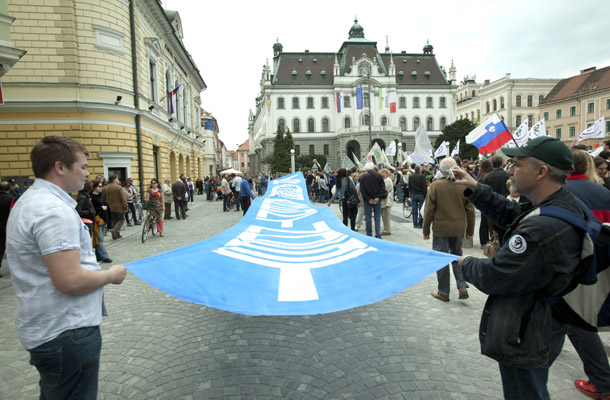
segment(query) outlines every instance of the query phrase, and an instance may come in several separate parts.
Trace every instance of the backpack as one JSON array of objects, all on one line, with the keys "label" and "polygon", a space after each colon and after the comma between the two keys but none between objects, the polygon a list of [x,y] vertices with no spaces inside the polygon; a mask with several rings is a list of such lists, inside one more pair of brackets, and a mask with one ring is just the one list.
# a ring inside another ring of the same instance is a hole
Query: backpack
[{"label": "backpack", "polygon": [[346,197],[347,203],[350,208],[357,207],[360,201],[357,192],[354,182],[350,176],[348,179],[348,184],[346,188],[345,199]]},{"label": "backpack", "polygon": [[548,298],[555,319],[581,328],[589,331],[610,330],[610,223],[601,224],[586,205],[579,200],[586,219],[566,209],[556,206],[546,206],[540,207],[540,214],[560,219],[585,232],[583,243],[583,253],[577,276],[571,284],[558,296]]}]

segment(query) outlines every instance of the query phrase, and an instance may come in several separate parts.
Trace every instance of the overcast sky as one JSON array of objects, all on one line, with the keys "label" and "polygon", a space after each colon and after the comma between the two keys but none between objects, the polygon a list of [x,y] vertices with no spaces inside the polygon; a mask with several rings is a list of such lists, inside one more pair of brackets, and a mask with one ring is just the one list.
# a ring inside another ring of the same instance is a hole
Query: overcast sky
[{"label": "overcast sky", "polygon": [[272,66],[273,45],[278,37],[285,52],[337,52],[345,40],[356,16],[368,40],[376,41],[378,50],[384,52],[387,34],[391,52],[421,52],[428,39],[433,46],[438,63],[448,70],[453,58],[459,83],[465,75],[476,75],[478,83],[486,79],[497,80],[509,72],[513,78],[565,78],[578,74],[580,70],[594,66],[601,68],[610,65],[610,44],[607,19],[610,14],[610,3],[606,0],[528,0],[498,1],[494,0],[424,1],[387,0],[382,2],[323,0],[294,1],[278,0],[255,1],[161,0],[166,9],[179,11],[183,27],[185,46],[192,56],[208,88],[201,93],[202,107],[217,119],[220,130],[219,137],[231,151],[248,139],[247,127],[249,110],[254,109],[263,65],[267,59]]}]

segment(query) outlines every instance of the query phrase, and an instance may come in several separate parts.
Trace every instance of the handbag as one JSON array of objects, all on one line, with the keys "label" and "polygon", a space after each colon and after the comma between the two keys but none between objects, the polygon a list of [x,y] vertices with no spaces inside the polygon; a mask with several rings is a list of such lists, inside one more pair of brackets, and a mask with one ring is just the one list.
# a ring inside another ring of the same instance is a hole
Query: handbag
[{"label": "handbag", "polygon": [[499,239],[497,231],[493,231],[492,237],[490,241],[483,246],[483,252],[485,256],[490,258],[492,257],[499,251],[500,247]]}]

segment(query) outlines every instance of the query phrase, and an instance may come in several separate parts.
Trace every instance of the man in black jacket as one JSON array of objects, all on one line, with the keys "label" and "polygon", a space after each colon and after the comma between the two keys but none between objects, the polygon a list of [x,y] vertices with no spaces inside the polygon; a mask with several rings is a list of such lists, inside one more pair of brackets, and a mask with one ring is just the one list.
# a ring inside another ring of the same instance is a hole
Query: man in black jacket
[{"label": "man in black jacket", "polygon": [[513,202],[494,192],[489,186],[479,184],[462,169],[453,169],[458,183],[468,187],[463,194],[496,224],[508,230],[497,254],[491,258],[460,257],[457,262],[462,266],[464,278],[489,296],[485,305],[480,326],[481,352],[498,361],[505,399],[548,399],[547,381],[549,368],[562,349],[567,325],[553,319],[547,296],[558,296],[575,278],[583,249],[583,234],[570,224],[560,219],[540,215],[538,207],[556,205],[582,216],[583,212],[576,198],[562,187],[573,166],[571,151],[560,141],[546,136],[533,139],[522,147],[503,150],[506,155],[514,157],[509,172],[517,191],[531,200],[532,205]]},{"label": "man in black jacket", "polygon": [[176,219],[180,220],[181,218],[184,219],[187,217],[186,210],[186,204],[187,206],[186,197],[187,187],[181,179],[177,179],[175,183],[172,186],[172,191],[175,208]]},{"label": "man in black jacket", "polygon": [[[0,183],[0,269],[2,264],[2,258],[4,257],[6,241],[6,228],[7,222],[11,208],[11,206],[14,202],[15,198],[9,194],[12,185],[8,182],[4,181]],[[0,277],[4,276],[0,272]]]},{"label": "man in black jacket", "polygon": [[427,184],[425,176],[422,173],[422,166],[415,166],[415,172],[410,175],[408,182],[410,196],[413,213],[412,219],[414,228],[423,228],[423,217],[421,210],[423,204],[427,193]]},{"label": "man in black jacket", "polygon": [[374,170],[375,168],[373,163],[366,163],[365,168],[366,172],[360,179],[360,190],[363,200],[366,230],[367,236],[372,236],[372,213],[374,213],[375,225],[375,238],[381,238],[380,228],[381,204],[381,200],[384,195],[393,195],[385,193],[385,184],[382,176]]},{"label": "man in black jacket", "polygon": [[[510,193],[506,184],[510,177],[508,174],[502,167],[504,160],[499,156],[494,156],[490,158],[492,164],[493,170],[486,174],[481,181],[481,183],[491,186],[493,191],[505,197]],[[480,244],[483,245],[489,241],[494,230],[498,233],[498,237],[501,239],[506,232],[506,230],[492,223],[487,218],[487,230],[479,234],[485,241]]]}]

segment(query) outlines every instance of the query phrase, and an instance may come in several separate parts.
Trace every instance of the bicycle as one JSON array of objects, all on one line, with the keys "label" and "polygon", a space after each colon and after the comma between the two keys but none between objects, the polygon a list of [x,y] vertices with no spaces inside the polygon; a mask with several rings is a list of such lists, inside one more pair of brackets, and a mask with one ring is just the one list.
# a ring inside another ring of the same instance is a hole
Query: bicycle
[{"label": "bicycle", "polygon": [[403,203],[403,216],[406,218],[410,218],[412,214],[412,207],[410,198],[406,197],[405,196]]},{"label": "bicycle", "polygon": [[143,222],[142,235],[142,242],[144,243],[146,240],[149,232],[151,232],[154,237],[157,232],[157,218],[154,212],[156,211],[157,213],[161,211],[161,206],[158,202],[152,201],[143,201],[142,204],[143,209],[147,211],[146,215]]}]

